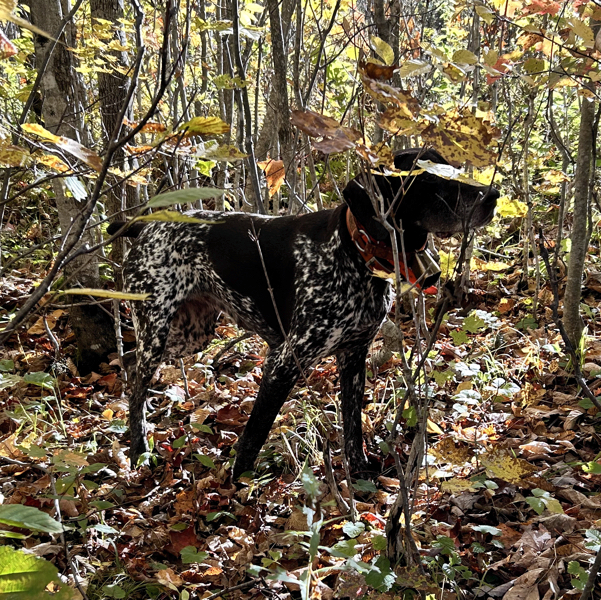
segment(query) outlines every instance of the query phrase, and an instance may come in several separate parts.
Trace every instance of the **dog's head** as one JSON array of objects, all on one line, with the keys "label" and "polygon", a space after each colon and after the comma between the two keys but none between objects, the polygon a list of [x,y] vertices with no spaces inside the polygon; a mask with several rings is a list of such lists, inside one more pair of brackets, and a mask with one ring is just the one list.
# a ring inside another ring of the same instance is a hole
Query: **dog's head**
[{"label": "dog's head", "polygon": [[[451,179],[446,179],[428,172],[402,177],[364,174],[357,177],[348,184],[343,193],[353,215],[374,239],[384,241],[389,240],[389,233],[377,218],[372,197],[379,206],[379,195],[383,198],[385,212],[393,202],[392,219],[404,229],[406,240],[411,238],[422,239],[425,234],[432,233],[444,236],[483,226],[492,220],[499,192],[491,186],[472,185]],[[395,154],[394,164],[397,169],[407,172],[419,170],[418,159],[445,165],[450,164],[435,150],[410,149]]]}]

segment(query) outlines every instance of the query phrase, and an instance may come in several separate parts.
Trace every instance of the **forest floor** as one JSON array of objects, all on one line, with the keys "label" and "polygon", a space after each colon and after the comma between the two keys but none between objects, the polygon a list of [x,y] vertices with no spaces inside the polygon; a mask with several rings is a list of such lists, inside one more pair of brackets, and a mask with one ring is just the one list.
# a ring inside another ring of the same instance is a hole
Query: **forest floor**
[{"label": "forest floor", "polygon": [[[76,574],[88,598],[196,598],[239,598],[400,598],[402,590],[414,590],[441,598],[503,598],[511,600],[578,597],[601,541],[601,432],[596,408],[579,392],[551,317],[551,292],[543,286],[533,315],[534,288],[525,291],[513,262],[497,268],[481,260],[473,271],[469,310],[452,310],[443,325],[428,361],[430,405],[428,459],[413,493],[412,533],[428,575],[407,566],[391,566],[384,556],[387,515],[400,486],[391,451],[408,456],[414,430],[407,421],[394,450],[386,443],[404,387],[398,353],[376,371],[369,362],[363,425],[367,452],[380,469],[371,480],[355,481],[352,492],[358,519],[353,524],[325,478],[323,452],[331,453],[334,477],[343,499],[350,497],[337,439],[337,372],[334,359],[322,360],[296,388],[281,413],[260,458],[257,480],[230,481],[230,453],[248,418],[260,381],[266,345],[256,336],[240,341],[222,353],[227,343],[244,333],[224,321],[218,328],[218,336],[202,357],[186,358],[183,365],[163,365],[151,392],[152,466],[131,470],[127,458],[127,391],[115,356],[97,372],[80,378],[73,363],[73,336],[68,324],[68,306],[45,307],[46,319],[32,318],[28,330],[14,336],[0,357],[0,489],[4,503],[37,507],[64,523],[64,545],[48,534],[35,533],[16,545],[54,563],[71,581]],[[590,277],[582,299],[589,312],[583,373],[593,394],[601,394],[601,324],[592,317],[601,307],[601,286]],[[15,272],[1,282],[0,303],[5,312],[22,303],[33,287],[30,274]],[[415,327],[410,319],[403,326],[407,348],[411,348]],[[125,330],[126,346],[133,347],[133,331]],[[53,346],[46,329],[51,330],[60,347]],[[372,352],[377,354],[383,342],[377,338]]]}]

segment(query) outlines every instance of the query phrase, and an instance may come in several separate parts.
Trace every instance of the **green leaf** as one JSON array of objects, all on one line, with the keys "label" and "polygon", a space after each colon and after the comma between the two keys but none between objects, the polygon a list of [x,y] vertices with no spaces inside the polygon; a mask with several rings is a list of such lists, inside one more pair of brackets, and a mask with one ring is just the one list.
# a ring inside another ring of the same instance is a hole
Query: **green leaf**
[{"label": "green leaf", "polygon": [[23,381],[29,384],[36,385],[45,389],[53,389],[54,384],[55,380],[50,374],[43,372],[34,372],[26,374],[23,378]]},{"label": "green leaf", "polygon": [[444,371],[432,371],[432,375],[437,385],[440,387],[444,386],[446,382],[452,380],[454,377],[454,373],[451,369],[447,369]]},{"label": "green leaf", "polygon": [[202,200],[214,198],[223,195],[224,190],[216,188],[206,187],[201,188],[190,188],[178,190],[158,195],[154,197],[148,202],[148,206],[154,208],[166,207],[175,204],[187,204]]},{"label": "green leaf", "polygon": [[343,526],[343,532],[350,538],[355,538],[365,531],[365,527],[364,523],[360,522],[352,523],[354,522],[346,522]]},{"label": "green leaf", "polygon": [[63,529],[61,524],[44,512],[35,507],[25,506],[18,504],[6,504],[0,506],[0,522],[10,526],[29,529],[49,533],[62,533]]},{"label": "green leaf", "polygon": [[585,547],[595,552],[601,551],[601,531],[593,529],[588,529],[585,533]]},{"label": "green leaf", "polygon": [[[12,548],[8,546],[1,546],[0,551],[0,597],[4,600],[69,600],[76,597],[75,592],[69,586],[58,579],[58,569],[51,563],[45,560]],[[45,591],[46,586],[52,582],[58,587],[58,591],[51,594]]]},{"label": "green leaf", "polygon": [[353,485],[354,489],[358,491],[365,492],[377,492],[377,489],[373,482],[366,480],[360,480],[362,479],[356,481]]},{"label": "green leaf", "polygon": [[374,550],[376,550],[381,552],[387,549],[387,540],[385,536],[381,535],[377,535],[372,539],[372,543]]},{"label": "green leaf", "polygon": [[118,535],[119,531],[108,525],[100,523],[93,526],[93,530],[94,529],[102,533],[109,535]]},{"label": "green leaf", "polygon": [[450,332],[452,338],[455,346],[459,346],[465,344],[469,342],[469,338],[466,332],[462,330],[455,330]]},{"label": "green leaf", "polygon": [[236,521],[236,517],[231,513],[226,511],[220,511],[218,512],[212,512],[207,514],[206,516],[206,520],[210,522],[218,519],[224,516],[226,516]]},{"label": "green leaf", "polygon": [[179,438],[178,438],[172,443],[172,447],[175,448],[181,448],[185,446],[186,444],[187,439],[187,435],[184,435]]},{"label": "green leaf", "polygon": [[538,328],[538,322],[532,317],[525,317],[518,322],[515,326],[518,329],[523,330],[530,329],[534,329]]},{"label": "green leaf", "polygon": [[337,557],[346,558],[350,558],[356,555],[357,551],[355,548],[357,541],[356,539],[352,539],[348,540],[345,540],[337,543],[331,548],[330,552],[332,556]]},{"label": "green leaf", "polygon": [[105,585],[102,589],[106,596],[110,598],[114,598],[118,600],[125,598],[127,594],[123,588],[116,584],[110,584],[109,585]]},{"label": "green leaf", "polygon": [[14,369],[14,360],[4,359],[0,361],[0,372],[12,372]]},{"label": "green leaf", "polygon": [[417,412],[414,406],[411,406],[403,410],[402,416],[406,419],[408,427],[416,427],[418,418]]},{"label": "green leaf", "polygon": [[0,530],[0,538],[22,539],[27,539],[27,535],[15,532]]},{"label": "green leaf", "polygon": [[587,398],[582,398],[578,403],[578,405],[586,410],[593,408],[595,406],[591,399]]},{"label": "green leaf", "polygon": [[60,294],[81,295],[87,295],[96,297],[117,299],[122,300],[137,300],[142,301],[147,299],[151,294],[128,293],[110,290],[87,288],[74,288],[61,291]]},{"label": "green leaf", "polygon": [[196,547],[192,546],[185,546],[180,552],[183,564],[202,563],[208,556],[208,552],[199,552]]},{"label": "green leaf", "polygon": [[479,318],[475,312],[472,312],[464,321],[462,328],[466,331],[472,333],[476,333],[480,330],[486,327],[486,323],[483,319]]},{"label": "green leaf", "polygon": [[47,454],[46,450],[43,448],[34,444],[28,447],[30,448],[21,447],[21,449],[24,453],[33,458],[45,458]]},{"label": "green leaf", "polygon": [[320,488],[320,483],[308,466],[307,465],[301,474],[301,482],[307,494],[311,498],[316,498],[319,492]]},{"label": "green leaf", "polygon": [[195,458],[200,461],[202,465],[211,469],[215,468],[215,464],[213,460],[208,456],[200,454],[194,454]]},{"label": "green leaf", "polygon": [[386,65],[394,65],[394,51],[390,45],[386,42],[380,38],[376,36],[371,36],[371,44],[375,51],[382,59]]},{"label": "green leaf", "polygon": [[92,506],[98,509],[99,510],[104,510],[114,508],[115,505],[111,502],[107,501],[97,500],[98,501],[93,501],[89,503]]},{"label": "green leaf", "polygon": [[544,512],[545,508],[545,503],[542,499],[534,497],[526,498],[526,501],[536,513],[540,515]]},{"label": "green leaf", "polygon": [[476,531],[490,534],[494,536],[498,536],[502,534],[501,530],[493,526],[482,525],[478,525],[476,526],[472,526],[473,530]]},{"label": "green leaf", "polygon": [[572,575],[579,576],[584,572],[586,574],[586,570],[576,561],[571,561],[568,563],[568,567],[567,572]]}]

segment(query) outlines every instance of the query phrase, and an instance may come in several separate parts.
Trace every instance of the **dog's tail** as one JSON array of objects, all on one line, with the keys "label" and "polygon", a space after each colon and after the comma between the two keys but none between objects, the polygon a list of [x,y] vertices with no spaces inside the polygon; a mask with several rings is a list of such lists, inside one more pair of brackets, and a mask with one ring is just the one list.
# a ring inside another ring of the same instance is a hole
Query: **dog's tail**
[{"label": "dog's tail", "polygon": [[[118,237],[129,237],[136,238],[147,224],[147,223],[136,221],[138,222],[131,222],[128,227],[121,232]],[[116,221],[108,225],[107,232],[110,236],[116,234],[124,227],[129,223],[125,221]]]}]

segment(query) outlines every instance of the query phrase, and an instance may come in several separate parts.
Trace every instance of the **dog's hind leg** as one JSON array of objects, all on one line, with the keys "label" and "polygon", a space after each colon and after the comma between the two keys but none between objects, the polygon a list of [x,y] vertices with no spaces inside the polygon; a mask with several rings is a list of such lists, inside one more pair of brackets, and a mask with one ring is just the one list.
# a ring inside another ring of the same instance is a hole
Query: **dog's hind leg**
[{"label": "dog's hind leg", "polygon": [[219,311],[206,297],[200,296],[183,301],[175,310],[168,311],[166,305],[148,300],[132,310],[136,327],[137,348],[136,353],[136,369],[132,394],[129,402],[131,440],[130,455],[131,467],[135,467],[141,454],[148,451],[146,424],[146,396],[150,382],[161,362],[169,358],[179,358],[202,350],[212,336]]},{"label": "dog's hind leg", "polygon": [[133,469],[137,466],[140,455],[148,451],[146,420],[146,395],[152,378],[163,359],[171,321],[173,315],[168,313],[152,305],[134,307],[132,310],[136,332],[136,366],[133,381],[133,388],[129,402],[129,417],[131,441],[130,450],[130,461]]},{"label": "dog's hind leg", "polygon": [[341,409],[343,421],[344,440],[346,457],[351,471],[356,472],[368,470],[368,463],[363,448],[362,419],[362,407],[365,388],[367,345],[360,345],[352,349],[339,352],[336,356],[339,370],[340,382]]},{"label": "dog's hind leg", "polygon": [[[264,363],[262,382],[250,417],[236,448],[236,458],[233,470],[233,478],[237,479],[242,473],[253,470],[256,459],[268,436],[272,426],[281,408],[300,375],[296,362],[286,343],[284,343],[269,353]],[[307,365],[301,365],[304,369]]]}]

